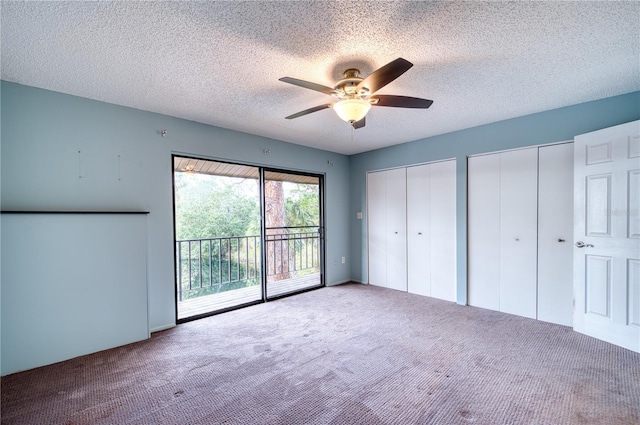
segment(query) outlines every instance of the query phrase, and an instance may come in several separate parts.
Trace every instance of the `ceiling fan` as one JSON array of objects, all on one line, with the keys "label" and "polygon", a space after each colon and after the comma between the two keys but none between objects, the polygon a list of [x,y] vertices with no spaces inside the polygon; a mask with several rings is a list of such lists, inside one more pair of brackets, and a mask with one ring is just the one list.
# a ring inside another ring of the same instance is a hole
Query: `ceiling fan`
[{"label": "ceiling fan", "polygon": [[365,117],[371,106],[380,106],[425,109],[430,107],[433,101],[414,97],[391,95],[374,95],[377,91],[393,81],[412,67],[412,63],[402,58],[398,58],[376,70],[365,78],[360,77],[360,70],[353,68],[348,69],[344,71],[344,78],[338,81],[333,88],[311,82],[289,77],[285,77],[278,79],[281,81],[336,97],[338,101],[334,103],[329,103],[310,108],[286,117],[286,119],[293,119],[328,108],[333,108],[341,119],[348,122],[356,129],[365,127]]}]

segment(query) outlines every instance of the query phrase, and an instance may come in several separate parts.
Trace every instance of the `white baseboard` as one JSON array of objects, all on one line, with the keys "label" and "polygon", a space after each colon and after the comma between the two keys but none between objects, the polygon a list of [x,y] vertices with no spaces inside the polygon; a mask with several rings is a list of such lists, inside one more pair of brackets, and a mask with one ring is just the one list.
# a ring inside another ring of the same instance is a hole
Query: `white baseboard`
[{"label": "white baseboard", "polygon": [[327,287],[341,285],[341,284],[352,283],[363,283],[350,279],[348,280],[332,283],[327,283],[326,285]]},{"label": "white baseboard", "polygon": [[172,328],[176,326],[174,322],[173,324],[168,324],[155,327],[150,329],[150,333],[152,333],[165,330]]}]

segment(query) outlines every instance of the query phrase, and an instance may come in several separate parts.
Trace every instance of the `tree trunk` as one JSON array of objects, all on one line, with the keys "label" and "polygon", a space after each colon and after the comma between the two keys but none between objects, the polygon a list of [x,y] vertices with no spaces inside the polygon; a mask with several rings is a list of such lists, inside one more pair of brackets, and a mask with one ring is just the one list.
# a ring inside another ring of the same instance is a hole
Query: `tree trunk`
[{"label": "tree trunk", "polygon": [[[276,281],[290,278],[289,267],[289,243],[286,237],[288,232],[284,229],[272,229],[267,231],[267,271],[267,281]],[[284,195],[282,182],[267,180],[265,183],[265,226],[267,229],[275,227],[286,227],[286,216]]]}]

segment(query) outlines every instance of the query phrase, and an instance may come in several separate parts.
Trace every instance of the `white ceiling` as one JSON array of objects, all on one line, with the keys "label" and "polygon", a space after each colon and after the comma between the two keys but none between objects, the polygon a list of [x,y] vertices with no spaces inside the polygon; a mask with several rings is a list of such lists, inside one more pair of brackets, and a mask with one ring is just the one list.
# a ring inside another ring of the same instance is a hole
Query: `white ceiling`
[{"label": "white ceiling", "polygon": [[[1,79],[172,116],[341,153],[352,154],[546,110],[640,90],[640,2],[361,2],[357,1],[339,2],[31,2],[1,1]],[[289,121],[284,116],[333,100],[326,95],[277,81],[287,75],[332,87],[345,68],[358,67],[365,75],[400,56],[412,62],[414,67],[377,93],[407,95],[435,100],[433,106],[426,110],[374,107],[368,115],[366,128],[354,130],[328,109]]]}]

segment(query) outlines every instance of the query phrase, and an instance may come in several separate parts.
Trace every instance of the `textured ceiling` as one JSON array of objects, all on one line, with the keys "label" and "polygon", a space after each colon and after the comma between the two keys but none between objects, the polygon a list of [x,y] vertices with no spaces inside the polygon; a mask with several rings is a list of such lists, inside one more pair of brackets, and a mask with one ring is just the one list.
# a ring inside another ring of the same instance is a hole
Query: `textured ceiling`
[{"label": "textured ceiling", "polygon": [[[90,98],[346,154],[352,154],[536,112],[640,90],[640,2],[194,2],[1,2],[1,79]],[[277,81],[287,75],[332,87],[345,68],[358,67],[364,75],[400,56],[412,62],[414,67],[377,93],[407,95],[435,100],[430,110],[377,107],[368,112],[366,128],[354,130],[328,109],[289,121],[284,116],[333,100],[326,95]]]}]

